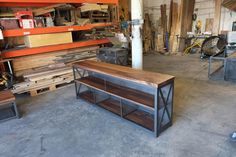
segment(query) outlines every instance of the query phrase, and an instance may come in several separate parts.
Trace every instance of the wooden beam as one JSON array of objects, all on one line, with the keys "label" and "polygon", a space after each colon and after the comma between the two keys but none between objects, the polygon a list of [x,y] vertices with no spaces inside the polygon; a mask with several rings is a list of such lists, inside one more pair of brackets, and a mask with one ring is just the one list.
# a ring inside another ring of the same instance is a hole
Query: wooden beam
[{"label": "wooden beam", "polygon": [[185,39],[187,36],[187,32],[193,31],[192,30],[192,16],[194,11],[195,1],[196,0],[183,0],[181,1],[180,18],[180,25],[181,23],[180,32],[180,36],[179,51],[182,52],[183,52],[186,46],[185,43]]},{"label": "wooden beam", "polygon": [[222,1],[223,0],[215,0],[215,9],[214,22],[213,27],[214,25],[213,30],[213,35],[218,35],[220,30],[221,13]]}]

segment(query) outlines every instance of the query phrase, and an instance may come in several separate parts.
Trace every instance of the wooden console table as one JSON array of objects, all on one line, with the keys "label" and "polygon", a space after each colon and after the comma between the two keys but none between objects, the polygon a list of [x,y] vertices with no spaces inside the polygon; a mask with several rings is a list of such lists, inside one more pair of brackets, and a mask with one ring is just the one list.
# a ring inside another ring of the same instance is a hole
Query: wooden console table
[{"label": "wooden console table", "polygon": [[[174,83],[174,76],[138,70],[117,65],[92,61],[82,61],[74,64],[73,67],[75,83],[76,97],[84,99],[116,114],[125,119],[132,121],[154,132],[156,137],[158,137],[160,133],[172,125],[173,111]],[[86,87],[86,90],[82,89],[82,86]]]}]

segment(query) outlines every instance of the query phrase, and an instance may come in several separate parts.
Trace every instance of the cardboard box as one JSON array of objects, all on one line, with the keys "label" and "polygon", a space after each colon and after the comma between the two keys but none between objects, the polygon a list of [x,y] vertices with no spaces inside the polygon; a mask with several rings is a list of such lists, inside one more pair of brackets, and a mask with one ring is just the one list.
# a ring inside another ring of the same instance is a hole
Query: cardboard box
[{"label": "cardboard box", "polygon": [[73,42],[72,37],[72,36],[71,32],[66,32],[64,33],[59,33],[47,34],[33,35],[29,35],[24,37],[25,45],[30,48],[37,47],[45,46],[54,45],[62,44],[71,43]]}]

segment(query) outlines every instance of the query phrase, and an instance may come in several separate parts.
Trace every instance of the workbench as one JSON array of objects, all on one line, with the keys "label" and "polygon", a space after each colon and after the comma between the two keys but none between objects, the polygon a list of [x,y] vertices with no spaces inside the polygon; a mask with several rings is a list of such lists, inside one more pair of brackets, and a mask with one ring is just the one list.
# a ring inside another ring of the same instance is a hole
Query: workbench
[{"label": "workbench", "polygon": [[157,137],[165,130],[172,125],[173,113],[174,82],[175,77],[173,76],[163,74],[137,70],[128,67],[93,61],[82,61],[74,64],[73,68],[75,83],[75,90],[77,99],[84,99],[91,103],[101,107],[118,115],[125,119],[136,123],[154,132],[155,136]]}]

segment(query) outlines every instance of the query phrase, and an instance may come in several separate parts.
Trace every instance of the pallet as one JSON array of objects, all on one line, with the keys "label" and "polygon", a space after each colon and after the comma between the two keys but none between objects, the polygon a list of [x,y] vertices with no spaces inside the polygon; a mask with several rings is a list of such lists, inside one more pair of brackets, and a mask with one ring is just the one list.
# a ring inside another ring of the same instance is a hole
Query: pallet
[{"label": "pallet", "polygon": [[68,83],[53,84],[48,86],[47,86],[36,89],[30,90],[29,92],[32,97],[36,96],[50,92],[60,89],[70,86],[74,83],[72,82]]}]

